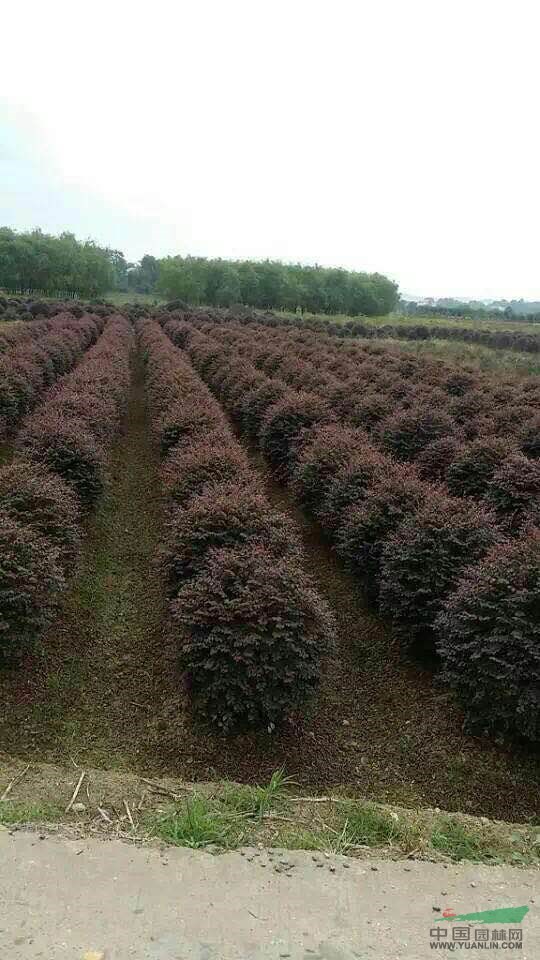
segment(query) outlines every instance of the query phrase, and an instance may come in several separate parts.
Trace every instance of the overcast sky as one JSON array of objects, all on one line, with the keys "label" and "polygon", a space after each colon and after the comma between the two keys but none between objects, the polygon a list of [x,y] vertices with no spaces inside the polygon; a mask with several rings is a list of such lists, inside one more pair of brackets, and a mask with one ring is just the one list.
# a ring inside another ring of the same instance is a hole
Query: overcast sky
[{"label": "overcast sky", "polygon": [[65,0],[21,0],[3,7],[0,67],[0,222],[23,230],[38,225],[51,233],[66,229],[122,249],[129,259],[178,253],[239,258],[274,258],[382,272],[397,280],[405,294],[540,298],[539,228],[540,202],[538,45],[540,6],[536,0],[263,0],[152,0],[96,0],[84,5]]}]

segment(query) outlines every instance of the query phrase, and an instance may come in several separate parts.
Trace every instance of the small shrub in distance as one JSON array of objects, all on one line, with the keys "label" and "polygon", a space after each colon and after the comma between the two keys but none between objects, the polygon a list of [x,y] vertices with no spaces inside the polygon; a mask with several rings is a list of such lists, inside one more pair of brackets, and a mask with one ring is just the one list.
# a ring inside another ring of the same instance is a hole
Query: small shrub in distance
[{"label": "small shrub in distance", "polygon": [[488,485],[497,469],[512,451],[511,445],[506,439],[491,437],[482,437],[461,448],[456,457],[447,468],[446,481],[451,493],[457,496],[470,496],[481,497],[485,494]]},{"label": "small shrub in distance", "polygon": [[328,648],[333,636],[333,620],[327,608],[297,563],[287,560],[277,563],[274,556],[259,545],[241,548],[217,550],[211,553],[205,571],[181,588],[171,607],[173,624],[179,628],[180,661],[189,678],[192,695],[207,719],[223,729],[274,725],[295,709],[313,692],[319,679],[321,658]]},{"label": "small shrub in distance", "polygon": [[481,507],[468,501],[451,498],[437,492],[431,496],[425,507],[402,522],[384,546],[381,567],[380,604],[382,612],[390,617],[405,646],[420,638],[430,649],[432,627],[443,603],[455,586],[463,571],[470,564],[477,563],[502,537],[490,514]]},{"label": "small shrub in distance", "polygon": [[240,488],[234,483],[225,483],[211,487],[210,491],[197,496],[190,500],[187,506],[174,509],[169,519],[163,556],[163,564],[170,595],[174,595],[182,584],[203,570],[210,550],[227,547],[241,547],[248,544],[260,544],[279,562],[283,557],[300,561],[302,553],[298,534],[294,523],[286,516],[274,510],[267,501],[256,489]]},{"label": "small shrub in distance", "polygon": [[65,586],[64,578],[57,559],[57,552],[49,542],[40,537],[30,528],[18,522],[0,510],[0,655],[15,656],[24,643],[35,639],[53,620],[57,605],[58,596]]},{"label": "small shrub in distance", "polygon": [[473,733],[503,733],[525,738],[537,744],[540,739],[540,531],[533,527],[525,536],[508,544],[496,546],[479,566],[468,569],[454,592],[448,599],[436,622],[438,651],[443,661],[443,677],[458,692],[466,714],[466,728]]},{"label": "small shrub in distance", "polygon": [[51,473],[39,464],[21,460],[16,460],[0,471],[0,511],[33,530],[37,534],[50,542],[57,549],[63,566],[74,559],[80,545],[80,513],[76,494],[57,476]]}]

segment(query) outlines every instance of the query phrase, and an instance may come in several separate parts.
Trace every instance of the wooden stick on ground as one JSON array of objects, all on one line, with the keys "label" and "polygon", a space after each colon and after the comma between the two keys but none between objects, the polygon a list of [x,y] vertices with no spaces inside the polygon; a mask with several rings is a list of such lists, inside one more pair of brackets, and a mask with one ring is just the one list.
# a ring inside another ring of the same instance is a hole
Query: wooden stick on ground
[{"label": "wooden stick on ground", "polygon": [[77,797],[85,776],[85,771],[83,771],[80,777],[76,787],[70,801],[65,810],[65,813],[68,813],[71,809]]},{"label": "wooden stick on ground", "polygon": [[[182,799],[181,795],[177,794],[172,790],[141,776],[139,779],[150,786],[154,792],[169,796],[176,800]],[[189,792],[193,792],[193,786],[187,786],[179,785],[177,789]]]},{"label": "wooden stick on ground", "polygon": [[0,798],[0,802],[5,801],[8,797],[11,791],[15,784],[19,783],[24,778],[30,767],[29,763],[24,770],[13,778],[8,785]]},{"label": "wooden stick on ground", "polygon": [[294,802],[300,802],[323,803],[336,803],[343,802],[343,798],[338,798],[329,796],[317,797],[305,796],[307,797],[287,797],[287,800]]},{"label": "wooden stick on ground", "polygon": [[131,812],[127,801],[124,798],[123,803],[128,816],[129,821],[131,825],[132,829],[135,829],[135,826]]}]

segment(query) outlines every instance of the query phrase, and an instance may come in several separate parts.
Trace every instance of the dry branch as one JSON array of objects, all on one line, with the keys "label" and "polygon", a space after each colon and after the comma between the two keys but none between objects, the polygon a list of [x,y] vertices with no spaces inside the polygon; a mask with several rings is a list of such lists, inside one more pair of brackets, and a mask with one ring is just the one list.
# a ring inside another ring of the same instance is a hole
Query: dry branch
[{"label": "dry branch", "polygon": [[0,802],[5,801],[10,793],[14,785],[20,782],[24,778],[30,767],[29,763],[24,770],[13,778],[8,785],[0,798]]},{"label": "dry branch", "polygon": [[83,771],[80,777],[76,787],[74,791],[70,801],[65,809],[65,813],[68,813],[71,809],[77,797],[84,779],[85,775],[85,771]]}]

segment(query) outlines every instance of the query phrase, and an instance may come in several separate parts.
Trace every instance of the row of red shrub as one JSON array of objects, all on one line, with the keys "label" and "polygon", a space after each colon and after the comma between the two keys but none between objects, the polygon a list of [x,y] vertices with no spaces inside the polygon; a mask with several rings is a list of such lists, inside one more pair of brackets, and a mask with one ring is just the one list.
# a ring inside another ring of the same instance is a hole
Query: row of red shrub
[{"label": "row of red shrub", "polygon": [[188,362],[153,321],[143,320],[137,325],[147,368],[147,394],[153,435],[163,458],[162,476],[169,504],[166,542],[162,562],[171,603],[171,629],[180,634],[179,657],[195,703],[207,719],[224,730],[245,726],[272,726],[303,702],[318,683],[321,657],[328,648],[333,632],[332,618],[302,567],[302,551],[294,523],[270,506],[244,452],[235,439],[217,402]]},{"label": "row of red shrub", "polygon": [[[312,334],[318,339],[328,336],[342,340],[350,340],[354,338],[376,341],[382,339],[415,341],[444,340],[460,341],[498,349],[512,350],[535,354],[540,352],[540,336],[534,326],[538,321],[534,318],[520,318],[522,322],[531,323],[530,332],[517,329],[503,329],[499,320],[496,330],[462,325],[456,320],[446,324],[419,323],[376,324],[365,318],[354,318],[341,322],[323,317],[311,317],[263,312],[245,307],[238,308],[232,307],[228,310],[212,309],[197,312],[196,316],[203,314],[206,319],[227,327],[231,321],[248,326],[256,324],[272,329]],[[172,301],[160,310],[164,319],[172,313],[178,318],[191,320],[194,315],[192,309],[178,309],[176,302]]]},{"label": "row of red shrub", "polygon": [[[296,390],[316,394],[338,421],[361,427],[369,434],[373,444],[398,461],[414,464],[423,479],[445,482],[452,496],[472,496],[494,509],[509,532],[518,532],[523,527],[540,521],[540,386],[533,377],[526,381],[512,381],[507,390],[502,384],[483,383],[491,408],[491,420],[483,414],[474,419],[470,414],[479,408],[479,400],[472,388],[474,378],[465,372],[445,366],[437,372],[444,375],[437,395],[429,380],[433,373],[430,362],[418,365],[415,358],[398,358],[399,374],[394,381],[386,373],[385,394],[369,394],[372,371],[364,370],[365,381],[338,380],[334,375],[337,361],[329,360],[318,347],[309,347],[319,353],[317,360],[309,363],[310,372],[306,375],[305,344],[299,361],[291,355],[291,344],[274,345],[270,355],[249,327],[213,327],[204,323],[203,328],[227,348],[239,351],[281,386],[287,384]],[[421,400],[404,396],[413,373],[420,380]],[[361,400],[357,400],[362,385],[368,391]],[[388,412],[392,402],[397,403],[393,412]],[[325,377],[325,365],[333,372]],[[392,401],[391,392],[399,395]],[[271,330],[269,336],[280,336]],[[410,369],[409,359],[415,361]],[[426,376],[428,385],[420,378]]]},{"label": "row of red shrub", "polygon": [[[502,507],[498,518],[491,507],[465,496],[458,499],[442,484],[427,483],[410,464],[402,463],[375,445],[365,429],[340,424],[332,407],[317,393],[295,390],[280,379],[270,379],[250,361],[244,342],[239,351],[227,336],[213,339],[186,323],[170,320],[164,328],[173,341],[185,347],[196,368],[244,428],[257,435],[262,449],[284,479],[288,480],[303,506],[319,519],[341,556],[354,569],[406,644],[436,645],[451,683],[463,693],[475,683],[478,696],[464,698],[470,724],[513,731],[535,740],[540,732],[540,699],[534,708],[534,694],[540,679],[539,619],[534,613],[540,587],[539,533],[529,526],[522,527],[517,541],[507,544],[507,532],[498,520],[507,516],[502,470],[487,483],[494,508]],[[514,577],[493,603],[491,619],[479,609],[466,615],[471,619],[470,637],[460,646],[456,596],[473,608],[480,579],[488,593],[492,567],[510,570]],[[511,619],[512,604],[515,611],[514,629],[501,638],[497,625],[497,615],[505,605],[506,627]],[[519,588],[515,577],[518,557],[527,558],[526,575],[522,573]],[[469,678],[460,684],[455,663],[468,664]],[[504,459],[504,470],[511,475],[517,454]],[[498,683],[500,687],[497,701],[492,696]],[[524,502],[531,494],[524,486]],[[514,474],[508,486],[517,485]],[[487,636],[482,625],[486,616]]]},{"label": "row of red shrub", "polygon": [[133,336],[130,324],[123,317],[111,317],[101,337],[76,368],[49,391],[43,403],[24,424],[17,441],[16,454],[12,463],[0,470],[0,648],[3,655],[17,655],[25,642],[36,637],[53,619],[58,601],[77,555],[81,537],[81,517],[103,489],[107,445],[119,426],[129,386],[129,362]]},{"label": "row of red shrub", "polygon": [[27,340],[36,339],[46,334],[49,330],[51,325],[49,320],[41,319],[24,323],[20,323],[5,325],[0,325],[0,355],[4,354],[17,345]]},{"label": "row of red shrub", "polygon": [[90,345],[96,341],[103,327],[103,320],[87,316],[78,320],[67,314],[48,322],[48,329],[38,338],[33,337],[15,341],[11,349],[0,355],[0,438],[7,436],[14,428],[20,419],[34,407],[45,390],[65,374],[78,362]]}]

